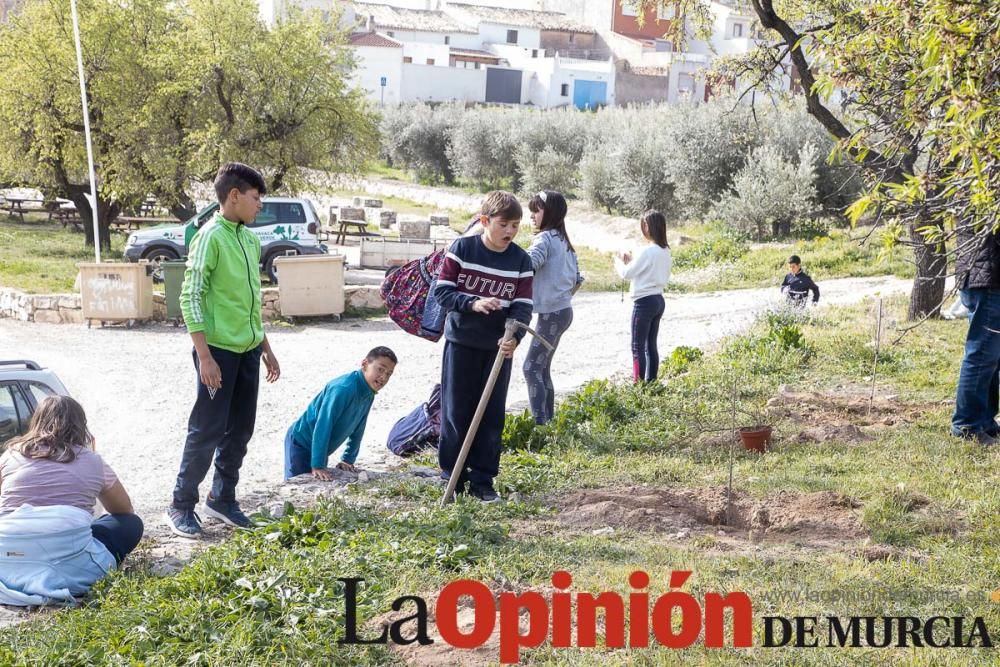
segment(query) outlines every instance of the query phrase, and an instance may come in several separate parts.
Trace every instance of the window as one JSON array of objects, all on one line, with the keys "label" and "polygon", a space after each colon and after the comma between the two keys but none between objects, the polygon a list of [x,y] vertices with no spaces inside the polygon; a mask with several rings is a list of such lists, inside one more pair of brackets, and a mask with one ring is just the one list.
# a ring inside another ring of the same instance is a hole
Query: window
[{"label": "window", "polygon": [[475,64],[475,69],[481,69],[481,63],[477,62]]},{"label": "window", "polygon": [[512,44],[516,44],[518,39],[518,30],[507,30],[507,43]]},{"label": "window", "polygon": [[560,91],[561,96],[564,97],[568,97],[569,95],[569,84],[561,84]]},{"label": "window", "polygon": [[450,43],[450,36],[446,35],[445,37],[444,35],[444,43],[445,45],[449,45]]},{"label": "window", "polygon": [[537,58],[538,56],[538,51],[537,49],[533,49],[532,52],[532,58]]},{"label": "window", "polygon": [[10,439],[25,432],[29,417],[28,407],[18,387],[13,384],[0,385],[0,445]]},{"label": "window", "polygon": [[292,202],[265,202],[255,221],[250,227],[259,227],[277,224],[287,225],[290,224],[306,224],[306,218],[305,212],[301,204]]},{"label": "window", "polygon": [[743,29],[744,27],[742,23],[733,23],[733,38],[741,38],[743,35]]},{"label": "window", "polygon": [[569,33],[568,38],[568,43],[570,44],[574,44],[575,42],[575,33]]},{"label": "window", "polygon": [[638,13],[635,7],[628,3],[632,0],[624,0],[621,5],[621,11],[623,16],[632,17],[637,17]]},{"label": "window", "polygon": [[426,59],[426,64],[429,65],[434,65],[435,63],[435,59],[431,58],[427,58],[429,59]]},{"label": "window", "polygon": [[404,56],[403,59],[403,63],[412,63],[412,57],[410,56]]},{"label": "window", "polygon": [[38,405],[47,397],[56,394],[49,386],[36,382],[28,382],[26,385],[36,406]]},{"label": "window", "polygon": [[387,31],[387,36],[392,37],[394,37],[394,31]]},{"label": "window", "polygon": [[659,4],[657,11],[657,18],[661,20],[672,20],[675,15],[675,9],[673,5],[665,6]]}]

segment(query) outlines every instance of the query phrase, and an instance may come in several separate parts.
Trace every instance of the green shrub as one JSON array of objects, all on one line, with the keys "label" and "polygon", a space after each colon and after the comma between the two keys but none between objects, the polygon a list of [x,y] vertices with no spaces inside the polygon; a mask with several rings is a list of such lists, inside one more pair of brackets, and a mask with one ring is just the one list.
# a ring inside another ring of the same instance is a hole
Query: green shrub
[{"label": "green shrub", "polygon": [[506,414],[502,435],[502,451],[539,451],[545,446],[548,433],[544,426],[537,426],[534,417],[530,411],[526,410],[519,415],[511,414]]},{"label": "green shrub", "polygon": [[810,143],[800,149],[796,162],[785,158],[778,149],[767,145],[752,151],[746,166],[733,176],[732,189],[721,197],[714,208],[713,215],[738,233],[759,240],[764,240],[790,233],[792,223],[813,213],[816,199],[814,159],[817,151]]},{"label": "green shrub", "polygon": [[731,235],[712,232],[695,243],[678,248],[673,254],[673,266],[678,269],[688,269],[701,268],[717,264],[737,261],[749,251],[748,243]]},{"label": "green shrub", "polygon": [[701,359],[704,355],[703,351],[697,347],[683,346],[679,346],[674,349],[670,355],[661,365],[660,374],[666,377],[673,377],[686,372],[693,363]]}]

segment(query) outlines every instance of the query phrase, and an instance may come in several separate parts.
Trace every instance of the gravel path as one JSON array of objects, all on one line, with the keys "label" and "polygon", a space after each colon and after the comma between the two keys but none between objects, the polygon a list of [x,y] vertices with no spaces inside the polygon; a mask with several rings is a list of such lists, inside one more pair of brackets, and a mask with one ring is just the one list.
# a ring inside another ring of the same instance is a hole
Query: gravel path
[{"label": "gravel path", "polygon": [[[115,327],[88,329],[78,326],[34,324],[0,319],[0,358],[30,358],[54,370],[87,410],[99,450],[121,476],[141,515],[153,520],[170,499],[194,394],[190,339],[183,330],[157,324],[130,330]],[[385,468],[396,460],[384,446],[391,424],[424,400],[439,377],[441,346],[403,333],[388,318],[301,326],[267,326],[267,331],[282,367],[282,378],[274,385],[261,384],[256,431],[243,470],[242,490],[261,492],[282,481],[283,432],[330,378],[355,368],[373,345],[389,345],[401,359],[392,381],[375,399],[359,461],[364,467]],[[613,293],[584,294],[575,298],[575,319],[556,356],[554,380],[559,393],[569,392],[589,380],[630,371],[629,330],[630,302]],[[660,335],[661,355],[678,345],[705,346],[743,328],[776,297],[776,290],[754,290],[669,296]],[[878,293],[905,292],[911,283],[893,278],[827,280],[822,286],[824,304],[854,302]],[[520,371],[524,350],[516,354],[508,405],[526,407],[527,392]]]}]

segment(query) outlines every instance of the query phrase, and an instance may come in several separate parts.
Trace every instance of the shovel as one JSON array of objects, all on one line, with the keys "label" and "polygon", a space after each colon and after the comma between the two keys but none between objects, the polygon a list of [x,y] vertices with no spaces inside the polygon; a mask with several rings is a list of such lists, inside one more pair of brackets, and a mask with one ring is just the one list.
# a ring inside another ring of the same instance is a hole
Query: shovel
[{"label": "shovel", "polygon": [[[504,358],[502,350],[498,350],[496,357],[482,395],[455,463],[444,495],[441,502],[442,507],[451,502],[460,477],[464,470],[465,462],[487,406],[493,392]],[[554,347],[533,329],[516,319],[507,319],[505,323],[505,330],[503,342],[511,340],[518,329],[523,329],[532,335],[550,351],[554,352]]]}]

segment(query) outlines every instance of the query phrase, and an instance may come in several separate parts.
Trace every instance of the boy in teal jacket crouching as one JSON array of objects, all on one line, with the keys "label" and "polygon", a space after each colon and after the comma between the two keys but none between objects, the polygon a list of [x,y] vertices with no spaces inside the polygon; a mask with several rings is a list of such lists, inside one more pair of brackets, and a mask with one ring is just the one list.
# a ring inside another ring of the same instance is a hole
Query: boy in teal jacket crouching
[{"label": "boy in teal jacket crouching", "polygon": [[360,369],[331,380],[311,402],[299,419],[289,428],[285,440],[285,479],[308,473],[320,480],[332,480],[335,474],[327,466],[329,456],[347,440],[347,445],[337,469],[355,472],[354,463],[358,455],[369,412],[376,393],[387,384],[397,363],[397,357],[390,348],[380,346],[371,350],[363,361]]}]

